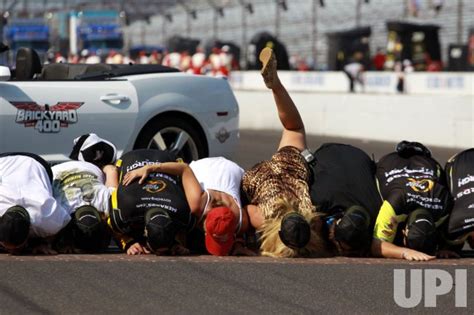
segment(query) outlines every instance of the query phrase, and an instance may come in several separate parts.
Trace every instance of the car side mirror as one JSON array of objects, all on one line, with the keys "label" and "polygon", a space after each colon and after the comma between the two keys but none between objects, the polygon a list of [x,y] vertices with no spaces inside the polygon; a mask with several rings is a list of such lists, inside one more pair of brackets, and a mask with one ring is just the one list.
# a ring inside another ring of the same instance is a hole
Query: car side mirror
[{"label": "car side mirror", "polygon": [[0,66],[0,81],[8,81],[10,79],[11,75],[11,73],[9,67],[4,66]]}]

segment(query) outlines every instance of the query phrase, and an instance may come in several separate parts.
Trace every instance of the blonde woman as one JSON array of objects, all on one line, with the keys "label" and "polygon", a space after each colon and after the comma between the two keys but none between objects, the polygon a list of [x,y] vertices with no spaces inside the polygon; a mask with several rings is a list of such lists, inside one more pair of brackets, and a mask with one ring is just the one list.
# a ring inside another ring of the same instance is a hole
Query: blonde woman
[{"label": "blonde woman", "polygon": [[283,127],[283,132],[277,151],[270,160],[261,162],[245,173],[242,182],[243,190],[250,203],[247,208],[251,223],[261,234],[261,253],[266,256],[279,257],[321,257],[331,255],[327,247],[326,241],[321,238],[322,220],[311,202],[308,185],[309,177],[309,170],[305,159],[302,154],[306,149],[306,140],[304,124],[296,107],[285,88],[279,80],[276,69],[277,65],[275,56],[270,48],[264,48],[260,54],[260,59],[262,63],[262,76],[267,87],[272,90],[279,117]]}]

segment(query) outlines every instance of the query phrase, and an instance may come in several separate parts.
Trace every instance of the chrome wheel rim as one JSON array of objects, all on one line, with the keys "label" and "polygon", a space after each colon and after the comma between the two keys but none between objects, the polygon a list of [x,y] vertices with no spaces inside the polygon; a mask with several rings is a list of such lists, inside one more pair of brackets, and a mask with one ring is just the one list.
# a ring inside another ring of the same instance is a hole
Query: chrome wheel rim
[{"label": "chrome wheel rim", "polygon": [[155,134],[148,143],[147,148],[154,149],[158,149],[172,152],[185,161],[188,162],[199,159],[199,155],[197,146],[194,140],[189,133],[182,129],[177,127],[168,127],[162,129]]}]

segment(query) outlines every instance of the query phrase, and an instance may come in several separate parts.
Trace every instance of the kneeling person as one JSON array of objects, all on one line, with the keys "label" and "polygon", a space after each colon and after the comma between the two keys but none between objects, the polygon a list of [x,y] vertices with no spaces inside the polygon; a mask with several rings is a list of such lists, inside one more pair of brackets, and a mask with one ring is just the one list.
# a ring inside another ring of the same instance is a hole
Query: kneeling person
[{"label": "kneeling person", "polygon": [[60,252],[71,250],[75,251],[76,249],[88,252],[101,252],[106,249],[110,240],[106,227],[106,219],[109,215],[110,209],[110,197],[118,184],[118,176],[113,171],[106,176],[102,170],[92,163],[81,161],[70,161],[56,165],[52,167],[54,179],[53,186],[53,194],[56,199],[71,216],[72,220],[67,229],[62,232],[57,244]]},{"label": "kneeling person", "polygon": [[448,229],[448,243],[462,247],[466,239],[469,243],[470,247],[474,249],[474,148],[462,151],[449,159],[445,167],[448,185],[451,193],[454,199],[454,205],[450,215]]},{"label": "kneeling person", "polygon": [[52,194],[52,172],[47,162],[37,155],[26,153],[5,153],[0,156],[0,215],[0,242],[7,251],[13,253],[20,253],[25,249],[28,240],[37,238],[43,240],[37,247],[33,249],[33,253],[49,254],[54,253],[49,246],[49,242],[43,241],[55,235],[71,220],[69,214],[57,203]]},{"label": "kneeling person", "polygon": [[313,153],[313,160],[309,164],[312,171],[312,179],[310,185],[310,195],[313,203],[319,211],[326,214],[323,227],[323,236],[328,239],[335,248],[338,255],[353,256],[365,255],[370,247],[371,235],[382,201],[376,185],[375,172],[375,162],[363,151],[350,145],[334,143],[325,143]]},{"label": "kneeling person", "polygon": [[54,180],[53,185],[53,195],[67,212],[71,215],[72,219],[69,225],[61,231],[56,240],[57,249],[61,252],[102,252],[109,246],[110,238],[106,224],[106,219],[109,215],[110,209],[110,194],[118,187],[118,172],[115,166],[116,148],[112,143],[99,137],[95,134],[86,134],[74,140],[74,146],[69,158],[74,160],[52,166]]},{"label": "kneeling person", "polygon": [[[125,154],[116,162],[120,172],[118,189],[112,195],[112,211],[109,218],[109,223],[120,243],[120,247],[130,255],[149,253],[150,250],[157,254],[169,253],[176,254],[187,254],[188,252],[177,239],[179,232],[194,228],[195,220],[191,213],[182,185],[186,185],[187,179],[185,174],[182,178],[182,183],[178,176],[167,174],[166,165],[177,165],[176,158],[173,153],[156,150],[144,149],[129,152]],[[163,172],[158,171],[150,173],[139,181],[127,182],[127,174],[136,169],[150,164],[159,166],[163,165]]]},{"label": "kneeling person", "polygon": [[[384,200],[376,221],[374,232],[374,239],[372,243],[372,255],[377,256],[413,260],[429,260],[434,259],[438,244],[438,233],[437,229],[447,218],[451,202],[442,167],[431,156],[431,152],[420,143],[403,141],[397,145],[397,151],[389,154],[381,158],[377,165],[377,176],[381,193]],[[401,240],[395,245],[398,228],[401,223],[405,223],[406,227],[402,231]]]}]

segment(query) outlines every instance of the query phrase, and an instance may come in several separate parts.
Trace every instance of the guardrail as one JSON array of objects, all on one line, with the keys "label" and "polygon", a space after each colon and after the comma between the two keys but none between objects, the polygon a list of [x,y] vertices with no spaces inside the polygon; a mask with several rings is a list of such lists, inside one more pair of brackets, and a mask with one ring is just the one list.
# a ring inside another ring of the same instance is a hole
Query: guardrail
[{"label": "guardrail", "polygon": [[[365,93],[347,93],[348,86],[344,86],[345,74],[336,72],[324,73],[297,73],[283,72],[281,78],[289,90],[304,120],[307,132],[311,134],[384,141],[415,140],[431,145],[456,148],[465,148],[474,147],[474,101],[473,74],[460,73],[422,74],[416,73],[406,77],[409,86],[408,94],[398,94],[391,90],[395,74],[391,73],[371,76],[373,91]],[[272,94],[266,89],[258,72],[232,73],[232,85],[240,107],[240,127],[244,129],[266,129],[281,130],[281,125],[276,114]]]},{"label": "guardrail", "polygon": [[[405,90],[406,94],[434,94],[438,95],[442,94],[459,95],[474,95],[474,73],[456,72],[415,72],[403,74],[405,81]],[[349,81],[346,75],[342,72],[312,72],[280,71],[279,75],[282,81],[290,91],[329,92],[347,92],[349,88]],[[398,94],[397,87],[400,78],[400,74],[393,72],[377,72],[369,71],[364,73],[364,88],[356,83],[356,91],[369,93]],[[234,89],[241,90],[264,90],[265,88],[258,71],[231,72],[229,80]]]}]

